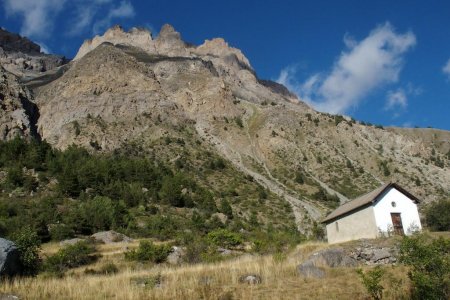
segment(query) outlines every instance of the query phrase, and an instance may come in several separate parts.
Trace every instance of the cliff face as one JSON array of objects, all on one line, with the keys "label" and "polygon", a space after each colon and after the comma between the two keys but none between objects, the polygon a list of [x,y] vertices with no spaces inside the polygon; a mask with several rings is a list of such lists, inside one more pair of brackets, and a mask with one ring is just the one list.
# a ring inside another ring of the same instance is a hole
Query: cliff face
[{"label": "cliff face", "polygon": [[[74,143],[96,151],[112,151],[126,145],[132,145],[137,149],[153,148],[161,139],[186,141],[193,147],[210,147],[233,164],[237,169],[291,204],[299,229],[310,227],[312,219],[319,220],[336,201],[344,202],[391,180],[396,181],[426,202],[450,195],[450,159],[443,146],[435,147],[434,140],[421,135],[367,126],[346,118],[316,112],[279,84],[259,79],[248,60],[240,50],[231,47],[222,39],[212,39],[198,46],[187,44],[171,25],[165,25],[155,40],[147,30],[133,29],[127,32],[116,26],[82,45],[74,61],[65,67],[64,71],[36,78],[28,83],[33,87],[40,115],[37,125],[39,134],[55,147],[65,148]],[[185,152],[171,152],[160,147],[158,154],[170,161],[182,158]]]},{"label": "cliff face", "polygon": [[21,85],[18,81],[17,77],[10,73],[0,66],[0,140],[8,140],[12,139],[16,136],[20,136],[26,138],[37,137],[36,124],[38,116],[38,112],[36,107],[32,100],[32,96],[29,90]]}]

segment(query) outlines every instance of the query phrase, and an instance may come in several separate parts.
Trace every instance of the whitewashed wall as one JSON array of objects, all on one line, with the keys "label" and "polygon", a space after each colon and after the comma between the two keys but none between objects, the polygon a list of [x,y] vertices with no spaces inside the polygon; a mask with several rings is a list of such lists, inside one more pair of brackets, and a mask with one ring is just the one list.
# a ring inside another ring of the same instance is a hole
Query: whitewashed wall
[{"label": "whitewashed wall", "polygon": [[379,234],[374,216],[373,208],[374,207],[370,206],[363,209],[358,210],[346,216],[336,220],[326,225],[327,237],[329,244],[337,243],[365,238],[374,239],[372,238],[377,238]]},{"label": "whitewashed wall", "polygon": [[[388,230],[393,229],[393,226],[391,217],[391,213],[400,213],[405,234],[412,234],[411,229],[415,228],[416,229],[421,230],[421,225],[417,207],[413,200],[410,199],[405,195],[394,188],[390,188],[379,201],[375,204],[374,209],[375,218],[378,229],[384,232],[388,232]],[[395,207],[392,206],[392,202],[396,203]]]}]

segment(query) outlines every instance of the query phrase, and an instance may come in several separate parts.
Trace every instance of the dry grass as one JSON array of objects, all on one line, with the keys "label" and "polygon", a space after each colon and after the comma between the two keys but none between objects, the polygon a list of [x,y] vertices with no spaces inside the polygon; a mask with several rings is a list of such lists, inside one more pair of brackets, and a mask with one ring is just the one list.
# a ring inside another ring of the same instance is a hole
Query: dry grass
[{"label": "dry grass", "polygon": [[[80,268],[71,272],[64,278],[51,278],[40,275],[36,278],[26,278],[3,284],[0,288],[0,293],[11,293],[19,296],[23,299],[272,299],[362,299],[368,297],[354,269],[348,269],[344,268],[327,270],[327,276],[323,279],[306,279],[298,276],[295,267],[314,251],[325,248],[327,244],[309,243],[300,246],[294,251],[285,257],[275,256],[252,256],[248,255],[232,260],[217,263],[179,266],[180,267],[141,265],[137,264],[131,265],[123,260],[123,255],[117,252],[117,247],[123,247],[122,244],[100,246],[102,251],[113,254],[103,256],[101,260],[88,268],[97,268],[109,262],[113,262],[119,267],[120,272],[113,275],[84,275],[84,268]],[[391,287],[395,293],[386,298],[399,299],[395,295],[405,294],[406,288],[406,270],[401,267],[388,267],[388,276],[386,280],[386,286],[392,285],[393,280],[389,280],[389,276],[400,281],[398,291]],[[262,284],[256,285],[248,285],[240,283],[238,279],[242,274],[260,274],[263,280]],[[134,283],[137,281],[155,281],[160,275],[161,285],[156,287],[151,284],[144,286]],[[46,250],[56,248],[50,245]]]}]

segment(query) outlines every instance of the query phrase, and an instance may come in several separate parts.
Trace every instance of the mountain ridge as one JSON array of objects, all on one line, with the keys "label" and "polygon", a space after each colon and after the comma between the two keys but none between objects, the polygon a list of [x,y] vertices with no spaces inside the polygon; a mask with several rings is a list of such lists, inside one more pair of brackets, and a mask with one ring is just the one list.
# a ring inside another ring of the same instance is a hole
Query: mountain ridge
[{"label": "mountain ridge", "polygon": [[[239,171],[288,202],[294,213],[298,229],[304,232],[323,217],[330,208],[368,191],[388,181],[396,181],[428,202],[450,195],[450,155],[446,153],[447,147],[434,138],[434,131],[421,137],[414,134],[405,134],[402,130],[370,126],[342,116],[316,112],[281,85],[260,79],[240,50],[231,47],[222,39],[212,39],[197,47],[182,41],[181,36],[171,25],[165,25],[155,40],[147,30],[133,29],[127,32],[117,26],[110,29],[103,35],[84,42],[74,60],[67,64],[64,71],[46,81],[39,77],[29,81],[40,116],[37,122],[37,131],[42,138],[57,148],[64,149],[73,144],[81,145],[92,151],[110,152],[132,143],[151,148],[160,139],[182,138],[195,144],[200,139],[227,160]],[[188,154],[167,152],[174,156],[166,159],[174,161]]]}]

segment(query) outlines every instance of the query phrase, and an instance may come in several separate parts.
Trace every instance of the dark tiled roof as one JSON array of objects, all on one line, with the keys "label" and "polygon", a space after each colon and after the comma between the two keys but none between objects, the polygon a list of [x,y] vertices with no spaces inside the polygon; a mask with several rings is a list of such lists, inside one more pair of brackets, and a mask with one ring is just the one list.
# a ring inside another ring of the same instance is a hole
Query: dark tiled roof
[{"label": "dark tiled roof", "polygon": [[414,201],[419,202],[418,198],[408,192],[397,184],[395,183],[387,183],[376,189],[368,193],[357,198],[342,205],[328,215],[321,223],[327,223],[332,220],[336,219],[336,218],[353,211],[368,204],[376,202],[379,196],[386,190],[391,187],[393,187],[407,196]]}]

